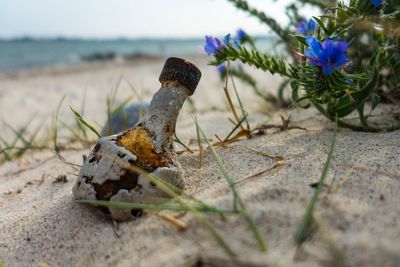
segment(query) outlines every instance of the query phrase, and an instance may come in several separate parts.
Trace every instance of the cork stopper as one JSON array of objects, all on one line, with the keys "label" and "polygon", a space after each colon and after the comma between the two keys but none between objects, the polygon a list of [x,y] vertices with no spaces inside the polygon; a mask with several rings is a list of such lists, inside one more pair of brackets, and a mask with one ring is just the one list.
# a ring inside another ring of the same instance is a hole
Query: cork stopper
[{"label": "cork stopper", "polygon": [[168,81],[175,81],[184,86],[190,91],[190,95],[193,94],[198,84],[201,77],[201,73],[199,69],[195,65],[190,62],[183,59],[174,57],[169,57],[166,61],[162,71],[158,80],[162,83]]}]

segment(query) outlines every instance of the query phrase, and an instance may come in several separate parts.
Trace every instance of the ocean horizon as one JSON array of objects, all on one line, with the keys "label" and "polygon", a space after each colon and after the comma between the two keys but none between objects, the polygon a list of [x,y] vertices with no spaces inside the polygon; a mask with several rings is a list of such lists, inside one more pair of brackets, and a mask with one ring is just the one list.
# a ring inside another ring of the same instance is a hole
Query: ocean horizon
[{"label": "ocean horizon", "polygon": [[[133,39],[127,38],[102,39],[92,38],[68,38],[62,37],[50,38],[18,37],[16,38],[0,39],[0,72],[4,73],[24,69],[36,68],[53,66],[77,64],[82,62],[130,58],[137,56],[171,56],[175,55],[184,56],[193,56],[203,53],[204,37],[192,38],[137,38]],[[257,46],[263,49],[268,49],[272,47],[274,37],[270,36],[260,36],[255,38]]]}]

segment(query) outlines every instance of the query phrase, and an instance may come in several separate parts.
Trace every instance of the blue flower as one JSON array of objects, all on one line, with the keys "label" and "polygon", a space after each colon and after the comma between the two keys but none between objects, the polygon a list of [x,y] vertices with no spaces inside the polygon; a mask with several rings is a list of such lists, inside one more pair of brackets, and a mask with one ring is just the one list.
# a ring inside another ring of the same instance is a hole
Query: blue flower
[{"label": "blue flower", "polygon": [[231,41],[231,34],[228,34],[224,36],[224,40],[223,38],[225,44],[228,45]]},{"label": "blue flower", "polygon": [[309,19],[309,21],[302,21],[297,24],[296,31],[301,34],[304,35],[310,34],[311,33],[317,28],[318,24],[316,23],[314,19]]},{"label": "blue flower", "polygon": [[[215,37],[209,36],[206,35],[205,37],[206,43],[204,47],[205,52],[210,56],[210,55],[214,55],[213,56],[219,52],[227,45],[228,45],[232,44],[231,35],[229,34],[227,34],[222,41],[219,39]],[[238,45],[238,44],[237,40],[233,40],[233,44],[236,48]]]},{"label": "blue flower", "polygon": [[220,51],[224,46],[224,44],[220,39],[210,36],[205,36],[205,39],[206,43],[204,47],[205,52],[209,55],[214,55]]},{"label": "blue flower", "polygon": [[344,41],[336,41],[328,39],[323,42],[321,42],[312,36],[307,36],[306,41],[309,47],[305,52],[305,56],[310,60],[311,65],[315,66],[316,65],[321,67],[324,75],[327,75],[331,73],[336,69],[341,67],[348,62],[346,51],[348,47],[348,43]]},{"label": "blue flower", "polygon": [[370,0],[375,7],[378,7],[382,4],[382,0]]},{"label": "blue flower", "polygon": [[217,71],[221,74],[222,74],[226,72],[226,68],[227,68],[225,64],[225,63],[221,64],[217,66]]},{"label": "blue flower", "polygon": [[231,34],[227,34],[224,38],[224,43],[225,45],[229,45],[233,44],[233,45],[236,49],[239,45],[239,41],[235,38],[231,39]]},{"label": "blue flower", "polygon": [[242,43],[248,35],[243,29],[239,28],[236,32],[236,38],[235,38],[238,42]]}]

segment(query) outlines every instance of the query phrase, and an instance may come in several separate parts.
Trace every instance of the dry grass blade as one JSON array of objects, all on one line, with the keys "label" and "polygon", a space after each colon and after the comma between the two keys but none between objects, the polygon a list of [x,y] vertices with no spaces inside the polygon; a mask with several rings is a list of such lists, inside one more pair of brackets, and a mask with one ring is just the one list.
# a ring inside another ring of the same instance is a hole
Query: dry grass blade
[{"label": "dry grass blade", "polygon": [[[239,117],[237,114],[235,109],[231,98],[228,89],[228,83],[230,66],[230,62],[228,59],[227,64],[227,71],[225,79],[224,88],[224,92],[227,99],[229,105],[237,123],[239,123],[240,122]],[[240,124],[241,129],[244,130],[245,130],[243,126]]]},{"label": "dry grass blade", "polygon": [[240,180],[236,181],[235,184],[237,184],[249,179],[252,178],[256,177],[265,173],[269,171],[271,171],[278,168],[279,167],[283,166],[283,163],[278,162],[273,166],[268,168],[249,175]]},{"label": "dry grass blade", "polygon": [[225,143],[233,142],[233,141],[238,139],[239,138],[243,136],[249,136],[249,131],[245,129],[239,131],[235,136],[231,138],[231,137],[236,130],[240,127],[245,119],[246,119],[247,115],[241,119],[234,127],[230,132],[224,139],[222,142]]},{"label": "dry grass blade", "polygon": [[158,217],[159,217],[164,220],[167,221],[176,226],[181,230],[183,231],[187,229],[188,227],[188,225],[180,220],[170,215],[161,213],[153,212],[150,213],[153,214]]},{"label": "dry grass blade", "polygon": [[176,134],[175,132],[174,134],[175,139],[174,141],[181,145],[181,146],[185,148],[185,150],[191,153],[193,153],[195,152],[191,149],[180,140]]},{"label": "dry grass blade", "polygon": [[255,149],[250,147],[238,144],[234,145],[231,146],[233,147],[238,147],[242,148],[247,149],[261,156],[266,157],[272,159],[276,161],[283,161],[285,160],[284,157],[280,156],[274,156],[261,151]]},{"label": "dry grass blade", "polygon": [[280,115],[279,115],[281,119],[282,123],[281,125],[269,124],[267,124],[261,125],[253,129],[252,129],[251,133],[263,132],[264,130],[271,129],[279,129],[280,131],[284,131],[288,130],[297,129],[307,131],[307,129],[299,126],[293,125],[295,126],[290,126],[291,120],[291,114],[287,119]]}]

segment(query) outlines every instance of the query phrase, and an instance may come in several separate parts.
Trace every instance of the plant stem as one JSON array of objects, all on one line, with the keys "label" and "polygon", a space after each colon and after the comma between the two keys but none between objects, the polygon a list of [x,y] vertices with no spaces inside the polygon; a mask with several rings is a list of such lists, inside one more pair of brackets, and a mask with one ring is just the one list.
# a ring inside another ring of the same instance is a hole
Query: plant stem
[{"label": "plant stem", "polygon": [[[228,103],[235,118],[236,122],[240,123],[240,120],[237,114],[233,105],[233,103],[228,91],[228,81],[230,74],[229,75],[230,69],[230,62],[228,59],[227,64],[227,70],[225,79],[224,88],[225,95],[228,101]],[[240,124],[241,129],[244,130],[244,127]]]},{"label": "plant stem", "polygon": [[237,90],[234,80],[233,76],[231,75],[230,74],[231,79],[235,94],[241,109],[242,115],[245,119],[247,130],[250,130],[250,126],[247,117],[247,113],[244,109],[242,102],[238,93]]}]

